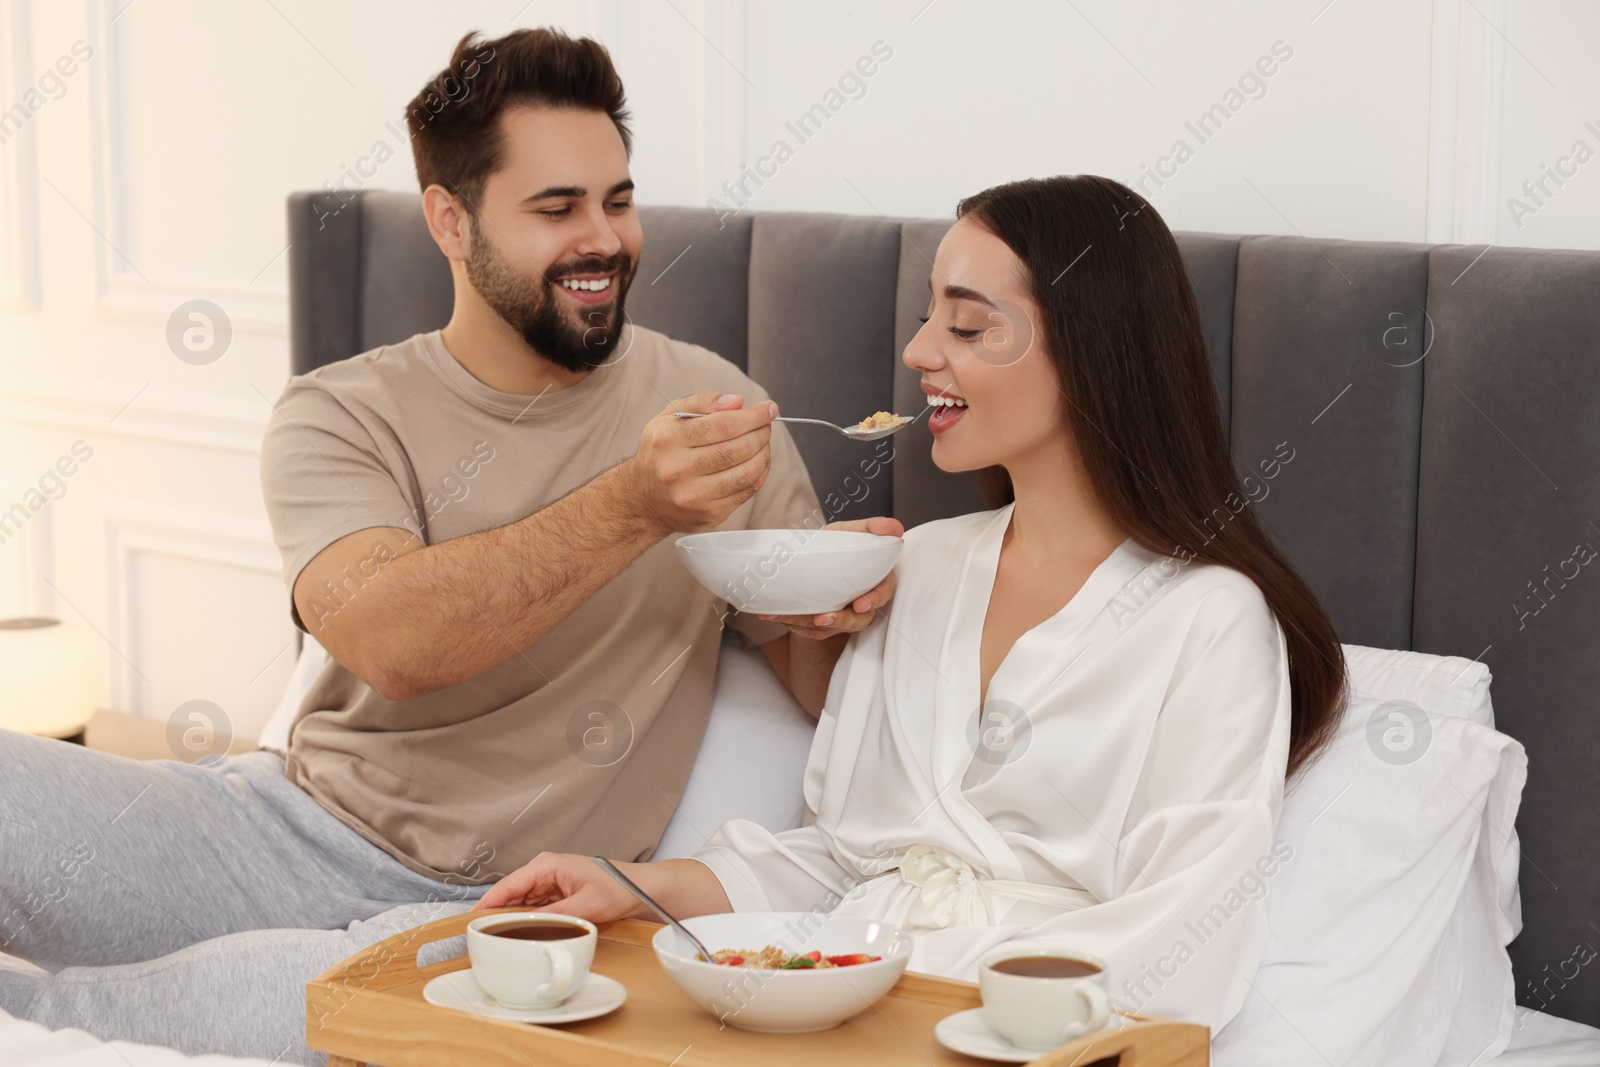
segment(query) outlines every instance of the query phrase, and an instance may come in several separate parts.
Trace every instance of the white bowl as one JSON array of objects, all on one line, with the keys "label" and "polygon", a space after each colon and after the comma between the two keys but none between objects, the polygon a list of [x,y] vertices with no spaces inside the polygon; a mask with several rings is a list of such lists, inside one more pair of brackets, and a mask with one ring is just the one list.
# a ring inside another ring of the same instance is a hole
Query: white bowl
[{"label": "white bowl", "polygon": [[830,1029],[871,1006],[891,989],[904,971],[912,949],[911,937],[899,927],[869,919],[807,912],[754,912],[707,915],[684,920],[684,925],[714,953],[728,948],[758,951],[769,944],[797,954],[819,949],[825,955],[863,953],[882,956],[880,961],[827,969],[768,970],[713,964],[696,959],[697,951],[670,926],[663,927],[653,938],[653,947],[664,970],[691,1000],[732,1027],[763,1033],[803,1033]]},{"label": "white bowl", "polygon": [[772,614],[813,614],[840,610],[877,585],[893,568],[903,545],[901,538],[859,532],[800,528],[709,532],[684,536],[677,541],[678,552],[696,579],[706,588],[742,612]]}]

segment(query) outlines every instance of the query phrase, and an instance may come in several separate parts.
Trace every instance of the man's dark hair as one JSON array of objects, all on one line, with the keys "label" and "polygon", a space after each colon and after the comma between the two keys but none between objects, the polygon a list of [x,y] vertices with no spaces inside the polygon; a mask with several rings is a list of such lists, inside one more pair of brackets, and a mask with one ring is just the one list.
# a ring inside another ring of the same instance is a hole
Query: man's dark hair
[{"label": "man's dark hair", "polygon": [[407,107],[407,119],[420,188],[439,184],[464,201],[471,216],[476,218],[487,178],[503,165],[504,147],[500,116],[510,107],[525,105],[606,112],[616,126],[627,152],[632,150],[623,85],[604,46],[589,38],[574,39],[556,29],[519,29],[495,40],[481,41],[477,32],[467,33],[456,46],[449,66],[426,84]]}]

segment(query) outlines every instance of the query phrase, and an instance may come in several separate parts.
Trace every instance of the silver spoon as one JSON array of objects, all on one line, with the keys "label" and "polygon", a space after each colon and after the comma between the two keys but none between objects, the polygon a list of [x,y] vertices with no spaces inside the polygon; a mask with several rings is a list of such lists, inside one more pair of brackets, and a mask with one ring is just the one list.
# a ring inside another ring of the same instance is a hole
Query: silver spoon
[{"label": "silver spoon", "polygon": [[[893,426],[873,429],[864,429],[858,426],[844,427],[822,420],[780,416],[773,421],[822,426],[833,430],[853,440],[860,441],[873,441],[891,435],[912,424],[916,418],[901,416],[906,420]],[[679,418],[694,418],[703,417],[706,413],[682,412],[672,412],[673,416]]]},{"label": "silver spoon", "polygon": [[596,856],[591,857],[596,863],[634,896],[662,918],[693,945],[707,963],[715,962],[713,955],[697,937],[693,934],[607,859]]}]

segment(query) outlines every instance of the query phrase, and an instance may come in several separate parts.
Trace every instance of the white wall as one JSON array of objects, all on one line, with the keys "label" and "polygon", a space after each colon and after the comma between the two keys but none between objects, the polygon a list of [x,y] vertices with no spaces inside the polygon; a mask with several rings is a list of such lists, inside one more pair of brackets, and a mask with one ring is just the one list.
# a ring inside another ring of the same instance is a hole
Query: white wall
[{"label": "white wall", "polygon": [[[1051,3],[636,0],[368,4],[304,0],[218,4],[169,0],[0,1],[0,104],[23,104],[27,119],[0,144],[0,512],[18,502],[78,440],[94,452],[0,548],[0,613],[54,612],[85,620],[104,637],[105,705],[163,719],[187,699],[210,699],[245,733],[254,732],[288,677],[293,632],[257,484],[258,437],[288,373],[284,196],[330,183],[415,191],[400,114],[465,30],[555,23],[611,45],[632,96],[637,138],[634,164],[641,202],[896,215],[948,215],[958,197],[1015,176],[1094,171],[1132,182],[1160,164],[1170,176],[1143,186],[1173,228],[1349,238],[1600,248],[1600,159],[1573,168],[1575,141],[1600,151],[1600,5],[1579,0],[1267,0]],[[207,364],[180,361],[167,339],[168,316],[192,298],[221,305],[234,331],[225,353]],[[1280,57],[1249,98],[1227,94],[1276,43]],[[1217,103],[1237,107],[1204,143],[1186,126]],[[816,103],[839,105],[804,142],[787,126]],[[1571,174],[1532,199],[1520,187],[1558,165]],[[737,200],[725,190],[749,164],[769,174]],[[828,95],[878,45],[872,76]],[[1164,160],[1181,138],[1194,153],[1180,165]]]}]

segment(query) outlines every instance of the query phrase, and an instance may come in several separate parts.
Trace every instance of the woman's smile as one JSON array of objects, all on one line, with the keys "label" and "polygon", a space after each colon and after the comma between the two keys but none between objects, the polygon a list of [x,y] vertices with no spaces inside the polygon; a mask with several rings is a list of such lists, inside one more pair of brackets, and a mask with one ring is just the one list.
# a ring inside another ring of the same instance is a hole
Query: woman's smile
[{"label": "woman's smile", "polygon": [[925,382],[920,385],[927,397],[927,404],[933,409],[929,417],[928,427],[936,435],[948,430],[966,414],[968,407],[966,400],[947,387],[937,387]]}]

